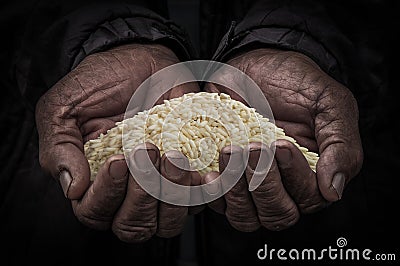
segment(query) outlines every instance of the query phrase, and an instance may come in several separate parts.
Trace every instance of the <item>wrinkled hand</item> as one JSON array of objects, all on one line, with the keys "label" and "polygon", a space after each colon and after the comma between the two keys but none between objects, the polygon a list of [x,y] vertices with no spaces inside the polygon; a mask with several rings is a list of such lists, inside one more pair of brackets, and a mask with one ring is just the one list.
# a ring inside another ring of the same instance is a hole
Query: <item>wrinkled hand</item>
[{"label": "wrinkled hand", "polygon": [[[146,240],[156,233],[163,237],[170,237],[178,234],[182,229],[188,211],[186,207],[179,207],[160,202],[148,194],[131,178],[123,154],[110,157],[99,171],[94,182],[90,183],[90,169],[82,148],[86,141],[93,139],[115,126],[115,121],[121,121],[130,98],[139,85],[152,74],[163,68],[179,61],[172,51],[161,45],[130,44],[88,56],[75,68],[50,89],[37,103],[36,119],[39,136],[39,153],[41,166],[59,180],[66,197],[71,199],[75,215],[82,223],[92,228],[105,230],[111,228],[120,239],[131,242]],[[179,161],[172,164],[165,156],[161,157],[156,146],[149,144],[143,144],[134,148],[130,158],[136,171],[147,175],[149,167],[143,157],[149,155],[155,167],[167,179],[184,185],[191,180],[189,172],[180,170],[177,166],[188,163],[187,158],[177,151],[170,151],[171,157]],[[175,87],[166,93],[159,101],[181,96],[185,93],[197,91],[198,86],[190,83]],[[155,190],[161,189],[155,185]]]},{"label": "wrinkled hand", "polygon": [[[262,226],[272,230],[280,230],[295,224],[301,214],[314,212],[341,198],[345,186],[360,170],[363,158],[361,142],[358,127],[358,110],[356,102],[350,91],[325,73],[308,57],[300,53],[270,49],[256,49],[239,55],[226,62],[239,69],[248,75],[258,84],[267,99],[274,114],[276,125],[284,129],[287,135],[294,137],[300,145],[320,154],[315,174],[310,168],[304,156],[293,144],[285,140],[277,140],[275,157],[267,146],[252,142],[246,150],[251,151],[245,174],[239,181],[224,197],[210,203],[210,207],[225,214],[232,226],[241,231],[253,231]],[[229,158],[235,161],[234,165],[240,165],[244,151],[238,147],[226,147],[221,151],[220,164],[220,171],[234,171],[234,169],[225,169]],[[213,84],[207,84],[206,91],[228,93],[233,99],[242,100],[240,96],[227,88]],[[249,193],[248,183],[254,175],[265,176],[264,182],[255,190]],[[258,163],[262,163],[274,156],[270,170],[254,172],[254,168]],[[237,78],[225,72],[218,77],[222,81],[229,81]],[[202,182],[207,183],[215,179],[219,173],[211,173],[203,178]],[[264,150],[266,155],[260,158],[260,150]]]}]

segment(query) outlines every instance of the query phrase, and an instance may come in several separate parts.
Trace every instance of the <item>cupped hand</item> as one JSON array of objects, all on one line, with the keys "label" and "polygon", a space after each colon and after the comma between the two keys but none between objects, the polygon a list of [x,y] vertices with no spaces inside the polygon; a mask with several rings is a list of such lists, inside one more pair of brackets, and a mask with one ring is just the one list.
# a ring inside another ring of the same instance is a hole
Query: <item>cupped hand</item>
[{"label": "cupped hand", "polygon": [[[115,122],[122,120],[130,98],[141,83],[154,73],[163,68],[179,62],[175,54],[165,46],[148,44],[128,44],[87,56],[81,63],[58,82],[46,93],[39,100],[36,107],[36,120],[39,137],[39,158],[41,166],[59,181],[66,197],[71,199],[75,215],[84,224],[92,228],[105,230],[111,228],[120,239],[130,242],[145,241],[155,234],[164,237],[173,237],[181,232],[188,211],[187,207],[173,206],[159,201],[148,194],[138,185],[128,169],[126,159],[123,155],[116,155],[109,158],[99,171],[94,181],[90,182],[90,169],[83,148],[86,141],[93,139],[115,126]],[[179,163],[171,163],[168,158],[173,158],[184,164],[188,163],[187,158],[177,151],[169,152],[171,156],[161,158],[158,149],[153,145],[146,143],[134,148],[131,154],[132,169],[144,175],[153,173],[145,169],[154,169],[173,182],[189,185],[191,181],[190,173],[179,168]],[[180,96],[186,93],[198,91],[198,86],[193,83],[176,86],[160,97],[158,102]],[[142,160],[144,154],[150,156],[153,167],[146,165],[146,160]],[[154,184],[154,191],[162,190],[161,184]]]},{"label": "cupped hand", "polygon": [[[244,149],[235,146],[222,149],[220,156],[220,171],[232,171],[226,168],[228,158],[238,161],[232,165],[246,164],[246,173],[234,187],[221,198],[209,204],[215,210],[225,214],[232,226],[242,231],[253,231],[262,226],[272,230],[281,230],[295,224],[301,213],[311,213],[326,207],[329,203],[339,200],[347,183],[359,172],[363,159],[363,155],[358,126],[358,110],[356,101],[349,89],[329,76],[310,58],[300,53],[266,48],[248,51],[231,58],[227,63],[241,70],[257,83],[268,101],[274,115],[276,125],[284,129],[286,134],[294,138],[299,144],[320,155],[315,172],[311,170],[303,154],[291,142],[277,139],[275,155],[267,145],[259,143],[252,143]],[[205,86],[205,90],[211,92],[223,92],[231,95],[233,99],[244,101],[238,94],[223,86],[209,83]],[[255,175],[266,178],[255,191],[248,191],[248,183]],[[216,78],[225,84],[238,78],[228,73],[222,73]],[[271,168],[254,172],[256,164],[266,165],[269,159],[273,160]],[[203,177],[202,183],[208,183],[218,177],[219,173],[214,172]],[[247,163],[242,160],[244,151],[250,154]]]}]

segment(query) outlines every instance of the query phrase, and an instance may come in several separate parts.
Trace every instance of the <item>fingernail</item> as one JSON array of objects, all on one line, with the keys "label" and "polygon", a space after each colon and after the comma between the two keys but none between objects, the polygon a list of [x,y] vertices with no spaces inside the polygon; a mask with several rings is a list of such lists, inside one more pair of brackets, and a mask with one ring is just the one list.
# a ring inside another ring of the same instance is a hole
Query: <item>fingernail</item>
[{"label": "fingernail", "polygon": [[336,192],[339,200],[342,198],[342,194],[344,189],[345,183],[345,175],[342,173],[336,173],[334,176],[331,184],[333,188]]},{"label": "fingernail", "polygon": [[211,183],[206,183],[204,187],[204,188],[209,195],[214,195],[218,193],[219,193],[220,189],[220,182],[216,180],[211,180],[213,181],[208,181]]},{"label": "fingernail", "polygon": [[165,160],[165,164],[164,165],[166,174],[170,177],[178,177],[182,175],[183,174],[183,170],[185,167],[184,165],[185,163],[183,158],[169,157],[168,156]]},{"label": "fingernail", "polygon": [[260,149],[256,149],[254,150],[250,150],[249,155],[249,160],[248,164],[252,171],[253,169],[253,172],[256,168],[258,164],[259,160],[259,158],[261,151]]},{"label": "fingernail", "polygon": [[273,160],[273,155],[266,149],[261,147],[259,148],[250,148],[247,169],[251,175],[251,179],[249,181],[249,185],[248,189],[250,192],[256,190],[265,178],[271,164],[271,157]]},{"label": "fingernail", "polygon": [[109,170],[109,175],[112,177],[122,177],[126,175],[127,173],[127,168],[125,160],[115,160],[110,163]]},{"label": "fingernail", "polygon": [[292,154],[290,150],[286,148],[280,148],[278,147],[276,148],[280,150],[277,153],[276,151],[276,156],[280,167],[284,167],[290,165],[292,161]]},{"label": "fingernail", "polygon": [[210,183],[205,186],[206,192],[211,195],[215,195],[216,194],[220,191],[220,187],[218,182],[212,182],[214,183]]},{"label": "fingernail", "polygon": [[153,167],[156,163],[158,158],[157,157],[157,153],[155,150],[151,149],[139,149],[135,151],[134,156],[134,160],[138,168],[142,169],[143,170],[148,170],[149,167]]},{"label": "fingernail", "polygon": [[72,182],[72,178],[70,174],[67,170],[62,170],[59,175],[59,181],[63,191],[66,198],[68,198],[68,191],[70,187]]},{"label": "fingernail", "polygon": [[[268,168],[268,156],[272,156],[268,153],[268,151],[264,149],[259,148],[261,149],[254,149],[249,151],[249,160],[248,165],[252,171],[258,170],[256,171],[262,173],[267,172]],[[258,169],[255,168],[259,167],[258,168]]]},{"label": "fingernail", "polygon": [[233,151],[235,152],[226,152],[222,154],[222,160],[225,167],[226,167],[231,171],[233,171],[242,169],[243,163],[242,153],[237,151]]}]

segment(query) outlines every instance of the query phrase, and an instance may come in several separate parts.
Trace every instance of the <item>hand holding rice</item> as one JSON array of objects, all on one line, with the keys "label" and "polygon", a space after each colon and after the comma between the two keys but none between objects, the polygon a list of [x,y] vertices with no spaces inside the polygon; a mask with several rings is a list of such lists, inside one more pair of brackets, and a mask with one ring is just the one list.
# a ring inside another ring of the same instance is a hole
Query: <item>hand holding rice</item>
[{"label": "hand holding rice", "polygon": [[122,154],[129,151],[138,144],[146,142],[152,143],[159,148],[161,155],[170,150],[178,150],[188,157],[191,169],[196,170],[203,174],[213,171],[219,171],[219,151],[224,147],[231,144],[243,147],[251,142],[262,142],[269,146],[274,141],[278,139],[286,139],[295,144],[303,153],[311,168],[315,171],[318,155],[301,146],[291,137],[286,135],[283,129],[277,127],[266,118],[256,112],[254,108],[249,108],[241,102],[231,99],[229,95],[205,92],[185,94],[181,97],[169,100],[165,100],[163,104],[155,106],[149,110],[141,112],[132,117],[116,123],[116,127],[112,128],[105,134],[101,134],[99,138],[91,140],[85,143],[84,150],[90,166],[91,174],[91,179],[94,179],[101,165],[111,156],[115,154]]}]

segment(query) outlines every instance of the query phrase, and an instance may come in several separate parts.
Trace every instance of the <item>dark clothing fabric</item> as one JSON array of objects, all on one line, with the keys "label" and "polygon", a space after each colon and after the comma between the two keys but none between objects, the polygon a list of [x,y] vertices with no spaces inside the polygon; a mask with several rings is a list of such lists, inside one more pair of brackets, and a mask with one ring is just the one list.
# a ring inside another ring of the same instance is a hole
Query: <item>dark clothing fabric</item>
[{"label": "dark clothing fabric", "polygon": [[[395,206],[391,172],[400,156],[385,145],[399,140],[392,130],[392,123],[395,119],[394,99],[389,97],[393,85],[389,77],[393,59],[385,55],[392,42],[390,25],[395,24],[390,18],[391,2],[367,1],[339,1],[334,4],[328,1],[200,1],[199,51],[195,51],[184,29],[170,20],[166,1],[49,1],[11,2],[2,9],[0,19],[3,36],[9,36],[9,42],[4,44],[1,55],[1,74],[2,103],[1,122],[4,142],[0,151],[2,165],[0,171],[0,199],[1,235],[5,236],[7,257],[12,265],[34,259],[51,264],[91,264],[112,261],[116,264],[126,261],[135,265],[177,265],[179,238],[167,239],[154,238],[143,244],[129,244],[121,242],[110,232],[99,232],[83,227],[74,216],[69,201],[63,197],[59,184],[41,170],[38,161],[37,133],[34,122],[34,107],[37,99],[88,55],[125,43],[134,42],[158,42],[172,49],[182,61],[199,58],[226,61],[238,52],[261,47],[272,47],[297,51],[308,55],[328,74],[351,89],[360,105],[360,124],[366,161],[361,173],[349,185],[342,200],[317,214],[303,216],[297,225],[282,232],[271,232],[261,229],[253,233],[242,233],[233,229],[224,217],[207,210],[196,217],[199,261],[205,265],[234,265],[245,260],[249,266],[257,262],[256,251],[266,243],[275,248],[313,247],[334,245],[337,237],[346,236],[352,245],[367,248],[388,246],[388,233],[394,231],[395,223],[391,213]],[[377,24],[368,20],[370,14],[380,13],[388,15]]]},{"label": "dark clothing fabric", "polygon": [[334,22],[330,20],[325,6],[318,2],[312,1],[257,1],[251,8],[244,18],[237,26],[232,25],[214,55],[214,59],[218,61],[225,61],[240,51],[263,47],[270,47],[300,52],[310,57],[327,73],[341,83],[347,86],[356,96],[361,112],[361,129],[372,125],[376,111],[374,102],[377,96],[377,89],[380,85],[377,80],[373,80],[360,58],[353,43],[336,27]]},{"label": "dark clothing fabric", "polygon": [[[15,69],[15,76],[22,94],[33,106],[41,95],[61,78],[78,65],[87,55],[129,42],[160,43],[167,45],[174,51],[181,60],[189,60],[193,55],[192,48],[186,35],[175,24],[154,12],[141,6],[134,5],[127,3],[97,3],[85,4],[83,0],[81,3],[67,13],[62,15],[50,25],[37,35],[33,36],[29,35],[22,40],[21,54],[16,58]],[[31,23],[35,24],[35,15]]]}]

